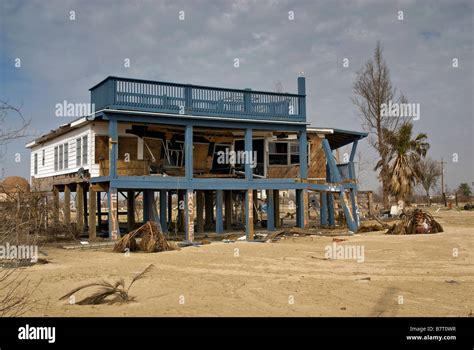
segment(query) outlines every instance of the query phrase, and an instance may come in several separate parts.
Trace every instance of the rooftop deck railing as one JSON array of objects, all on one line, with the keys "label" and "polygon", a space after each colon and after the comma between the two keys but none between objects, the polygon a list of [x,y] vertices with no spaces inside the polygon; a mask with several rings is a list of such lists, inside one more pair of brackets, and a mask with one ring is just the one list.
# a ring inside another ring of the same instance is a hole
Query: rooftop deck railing
[{"label": "rooftop deck railing", "polygon": [[152,81],[113,77],[109,77],[91,89],[91,101],[95,106],[96,111],[103,109],[117,109],[205,116],[212,116],[258,120],[272,120],[298,122],[306,121],[305,110],[305,95],[256,91],[248,89],[242,90]]}]

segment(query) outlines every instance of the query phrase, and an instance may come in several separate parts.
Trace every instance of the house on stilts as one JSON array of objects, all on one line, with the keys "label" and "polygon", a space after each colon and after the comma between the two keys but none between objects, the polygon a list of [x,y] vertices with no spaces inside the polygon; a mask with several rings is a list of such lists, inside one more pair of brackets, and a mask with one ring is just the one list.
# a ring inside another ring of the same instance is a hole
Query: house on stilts
[{"label": "house on stilts", "polygon": [[[112,240],[141,222],[152,220],[160,223],[164,232],[179,228],[187,240],[193,241],[194,233],[212,230],[218,234],[233,228],[239,219],[235,211],[240,208],[241,225],[250,241],[254,236],[256,193],[266,193],[266,229],[273,230],[282,224],[280,209],[280,191],[294,192],[296,226],[302,228],[308,225],[309,193],[318,197],[320,225],[335,225],[335,201],[340,209],[350,231],[356,232],[359,224],[357,198],[358,192],[354,167],[354,160],[358,141],[366,137],[366,133],[327,128],[314,128],[307,123],[305,77],[298,77],[298,92],[293,94],[211,87],[109,76],[90,89],[94,112],[57,128],[26,145],[31,151],[31,186],[34,191],[51,192],[54,199],[53,220],[63,220],[67,225],[73,220],[81,232],[88,230],[90,239],[103,232]],[[337,163],[334,150],[352,144],[347,161],[342,164]],[[71,193],[75,193],[75,219],[71,220]],[[173,198],[181,204],[176,207],[172,205]],[[60,209],[60,194],[65,205]]]}]

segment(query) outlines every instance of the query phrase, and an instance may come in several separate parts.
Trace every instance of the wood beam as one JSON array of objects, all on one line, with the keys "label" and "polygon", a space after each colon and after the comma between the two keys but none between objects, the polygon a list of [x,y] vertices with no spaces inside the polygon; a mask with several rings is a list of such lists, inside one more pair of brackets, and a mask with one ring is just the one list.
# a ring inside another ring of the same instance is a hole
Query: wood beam
[{"label": "wood beam", "polygon": [[53,186],[53,222],[55,226],[59,225],[59,190],[57,186]]},{"label": "wood beam", "polygon": [[131,231],[135,229],[135,195],[133,190],[129,190],[128,192],[127,190],[127,223],[128,231]]},{"label": "wood beam", "polygon": [[109,228],[109,239],[115,240],[119,238],[120,234],[119,230],[118,215],[118,204],[117,206],[118,195],[117,188],[110,187],[108,191],[108,196]]},{"label": "wood beam", "polygon": [[185,230],[186,240],[193,242],[194,240],[194,209],[193,190],[188,190],[186,191],[185,202],[185,212],[186,228]]},{"label": "wood beam", "polygon": [[212,230],[213,226],[213,198],[213,191],[205,191],[205,230]]},{"label": "wood beam", "polygon": [[83,233],[84,229],[84,201],[83,184],[81,183],[77,183],[76,186],[76,218],[77,228],[79,232],[79,233]]},{"label": "wood beam", "polygon": [[67,185],[65,185],[64,190],[64,221],[65,225],[69,226],[71,221],[70,200],[71,202],[71,190],[69,186]]},{"label": "wood beam", "polygon": [[96,239],[96,194],[91,185],[89,188],[89,239],[92,240]]},{"label": "wood beam", "polygon": [[204,192],[202,191],[196,191],[196,204],[197,208],[196,212],[197,218],[197,226],[196,231],[200,233],[204,232]]}]

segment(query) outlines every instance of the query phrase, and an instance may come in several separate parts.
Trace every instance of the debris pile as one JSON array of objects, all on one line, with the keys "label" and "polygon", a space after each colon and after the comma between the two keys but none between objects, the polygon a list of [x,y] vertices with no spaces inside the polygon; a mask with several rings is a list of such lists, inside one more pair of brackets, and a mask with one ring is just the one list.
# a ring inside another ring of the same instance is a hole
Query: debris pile
[{"label": "debris pile", "polygon": [[403,216],[402,220],[390,227],[386,233],[389,234],[403,235],[408,234],[417,234],[434,233],[443,232],[442,226],[435,220],[431,214],[420,209],[416,209],[412,211],[407,213]]},{"label": "debris pile", "polygon": [[[132,251],[141,250],[147,252],[157,252],[175,250],[167,241],[161,230],[160,225],[155,222],[149,221],[137,229],[126,234],[115,244],[113,251],[118,252]],[[136,238],[141,237],[141,241],[138,244]]]}]

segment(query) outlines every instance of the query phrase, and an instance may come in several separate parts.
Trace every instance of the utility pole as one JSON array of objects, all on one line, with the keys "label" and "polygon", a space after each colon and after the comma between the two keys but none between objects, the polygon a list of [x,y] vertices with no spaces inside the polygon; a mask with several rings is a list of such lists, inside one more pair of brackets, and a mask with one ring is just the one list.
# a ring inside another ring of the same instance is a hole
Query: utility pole
[{"label": "utility pole", "polygon": [[442,198],[445,208],[447,205],[446,195],[445,193],[444,176],[444,164],[446,164],[447,163],[443,161],[443,158],[441,158],[441,163],[440,161],[442,173],[441,174],[441,190]]}]

